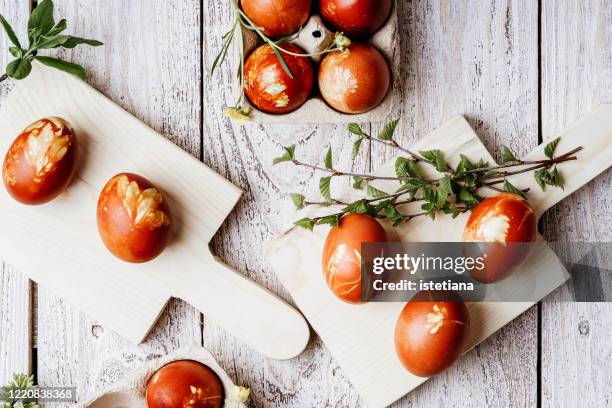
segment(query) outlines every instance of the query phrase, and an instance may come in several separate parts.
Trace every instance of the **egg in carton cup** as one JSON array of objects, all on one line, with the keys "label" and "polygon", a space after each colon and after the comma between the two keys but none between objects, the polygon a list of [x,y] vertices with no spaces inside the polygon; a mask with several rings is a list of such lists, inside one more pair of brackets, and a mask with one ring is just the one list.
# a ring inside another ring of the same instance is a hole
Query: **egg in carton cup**
[{"label": "egg in carton cup", "polygon": [[[351,39],[354,43],[363,42],[373,46],[384,55],[389,67],[391,82],[385,98],[374,108],[364,113],[351,114],[343,113],[332,108],[322,97],[316,84],[319,63],[326,54],[310,57],[315,67],[315,85],[310,97],[305,103],[291,113],[275,114],[266,113],[258,109],[245,97],[244,106],[251,109],[249,121],[254,123],[271,124],[287,124],[298,125],[328,123],[335,124],[346,124],[356,122],[380,122],[397,113],[401,98],[400,69],[400,43],[399,28],[396,2],[393,2],[392,10],[384,25],[376,32],[364,40],[355,40]],[[295,37],[287,42],[302,48],[306,54],[319,53],[335,41],[335,33],[326,26],[319,15],[313,13],[306,23]],[[242,57],[246,61],[251,52],[264,43],[255,32],[243,27],[239,24],[236,28],[235,39],[232,46],[233,59],[235,71],[239,69]],[[242,93],[240,79],[234,75],[234,100],[238,99]]]},{"label": "egg in carton cup", "polygon": [[216,374],[222,384],[225,397],[223,407],[228,408],[245,408],[244,400],[248,397],[248,391],[241,387],[237,387],[228,375],[219,365],[209,351],[200,347],[191,347],[177,350],[164,357],[149,361],[146,365],[129,374],[125,377],[105,388],[94,396],[90,397],[83,403],[76,404],[77,408],[147,408],[146,397],[146,392],[149,381],[158,370],[170,363],[182,360],[188,360],[200,363],[206,366]]}]

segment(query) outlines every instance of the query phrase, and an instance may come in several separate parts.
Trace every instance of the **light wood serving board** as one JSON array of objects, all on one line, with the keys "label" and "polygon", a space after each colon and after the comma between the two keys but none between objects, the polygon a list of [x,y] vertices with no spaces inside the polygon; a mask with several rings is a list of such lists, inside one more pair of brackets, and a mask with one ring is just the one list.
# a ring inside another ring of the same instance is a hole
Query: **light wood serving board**
[{"label": "light wood serving board", "polygon": [[[404,303],[372,303],[360,305],[345,304],[330,293],[323,279],[321,265],[322,247],[329,228],[321,225],[312,232],[295,228],[274,240],[266,247],[266,254],[275,271],[310,323],[342,367],[346,375],[369,406],[380,407],[390,404],[427,380],[412,375],[403,368],[396,357],[394,349],[394,327]],[[612,164],[612,105],[604,105],[564,132],[556,151],[559,155],[581,145],[585,149],[577,154],[578,160],[563,163],[560,168],[565,181],[565,190],[549,188],[544,194],[536,184],[531,173],[513,176],[508,179],[518,188],[530,188],[529,197],[539,216],[547,209],[589,181]],[[502,290],[531,291],[533,299],[541,299],[567,280],[567,273],[555,254],[544,244],[529,257],[521,271],[502,281]],[[456,166],[460,152],[475,160],[482,158],[494,164],[493,159],[469,125],[462,117],[458,117],[419,141],[412,150],[442,149],[448,162]],[[532,306],[532,302],[469,303],[471,324],[468,350],[484,340]],[[406,242],[460,241],[468,213],[453,220],[450,216],[439,215],[434,222],[427,217],[416,218],[396,230],[399,239]],[[376,175],[394,175],[394,159],[376,171]],[[376,188],[393,193],[399,186],[392,181],[376,183]],[[330,208],[321,210],[307,210],[295,217],[318,215],[338,211]],[[527,156],[527,160],[543,159],[543,144]],[[346,198],[351,200],[361,198],[355,195]]]},{"label": "light wood serving board", "polygon": [[[32,73],[26,80],[18,81],[0,113],[0,149],[3,157],[13,139],[30,123],[44,116],[61,116],[71,123],[77,134],[81,157],[76,176],[66,192],[52,202],[41,206],[26,206],[13,201],[4,188],[0,188],[0,257],[106,326],[135,343],[142,341],[172,296],[184,299],[227,330],[268,357],[279,359],[290,358],[300,353],[308,343],[309,329],[301,314],[267,290],[245,278],[212,256],[208,243],[241,196],[241,191],[219,175],[136,119],[84,82],[68,74],[36,64]],[[175,224],[171,245],[156,260],[138,265],[122,262],[109,253],[99,238],[96,223],[96,207],[99,193],[107,180],[115,174],[124,171],[142,174],[168,195]]]}]

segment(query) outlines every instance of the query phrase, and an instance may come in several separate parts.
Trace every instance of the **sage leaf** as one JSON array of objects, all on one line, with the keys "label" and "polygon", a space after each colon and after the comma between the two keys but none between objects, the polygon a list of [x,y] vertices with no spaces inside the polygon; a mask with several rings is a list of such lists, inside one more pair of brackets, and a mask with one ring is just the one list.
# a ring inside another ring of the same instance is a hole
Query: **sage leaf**
[{"label": "sage leaf", "polygon": [[437,192],[435,188],[429,185],[422,187],[423,196],[424,200],[430,203],[435,204],[437,200]]},{"label": "sage leaf", "polygon": [[447,176],[442,177],[439,182],[439,189],[444,192],[450,195],[453,191],[452,181],[450,175],[445,175]]},{"label": "sage leaf", "polygon": [[46,35],[50,37],[50,36],[54,36],[60,33],[66,29],[67,27],[67,23],[66,19],[61,19]]},{"label": "sage leaf", "polygon": [[468,157],[462,154],[460,154],[460,161],[459,165],[463,167],[466,170],[473,170],[475,167]]},{"label": "sage leaf", "polygon": [[452,203],[448,203],[448,204],[444,209],[443,211],[447,214],[451,214],[453,219],[456,218],[460,213],[461,215],[461,210],[455,205]]},{"label": "sage leaf", "polygon": [[330,189],[331,181],[332,176],[327,176],[325,177],[321,177],[319,183],[319,189],[322,196],[326,201],[331,201],[331,193]]},{"label": "sage leaf", "polygon": [[422,187],[428,185],[428,183],[420,179],[410,179],[405,182],[398,191],[409,190],[417,190],[417,189]]},{"label": "sage leaf", "polygon": [[293,201],[295,208],[299,210],[300,209],[304,208],[304,205],[305,197],[303,194],[295,193],[290,193],[291,200]]},{"label": "sage leaf", "polygon": [[331,146],[330,146],[327,151],[326,155],[325,156],[324,162],[326,169],[331,170],[333,170],[333,164],[332,151]]},{"label": "sage leaf", "polygon": [[503,189],[506,192],[518,195],[526,199],[527,198],[525,193],[521,190],[517,188],[513,185],[507,180],[504,180],[504,184]]},{"label": "sage leaf", "polygon": [[353,143],[352,154],[352,160],[355,160],[360,150],[360,147],[364,138],[360,137]]},{"label": "sage leaf", "polygon": [[372,186],[368,183],[367,190],[367,195],[373,198],[378,198],[388,196],[389,194]]},{"label": "sage leaf", "polygon": [[540,169],[534,172],[534,178],[536,182],[544,192],[546,190],[546,186],[548,183],[548,172],[544,169]]},{"label": "sage leaf", "polygon": [[441,151],[436,149],[437,150],[431,150],[421,151],[419,152],[421,156],[430,161],[435,162],[437,157],[441,156],[442,152]]},{"label": "sage leaf", "polygon": [[417,166],[416,162],[410,159],[403,157],[397,157],[395,164],[395,170],[397,177],[411,177],[421,179],[423,178],[421,173]]},{"label": "sage leaf", "polygon": [[449,194],[442,185],[438,185],[436,189],[436,197],[435,206],[438,208],[443,208],[445,204],[446,204],[448,200]]},{"label": "sage leaf", "polygon": [[40,37],[40,42],[37,47],[37,49],[49,49],[56,48],[63,45],[71,37],[67,35],[57,35],[52,37],[42,36]]},{"label": "sage leaf", "polygon": [[6,70],[6,74],[10,77],[19,80],[25,78],[31,71],[32,67],[30,59],[22,58],[17,58],[7,65]]},{"label": "sage leaf", "polygon": [[353,182],[352,187],[355,189],[360,190],[363,188],[363,184],[364,180],[362,176],[353,176]]},{"label": "sage leaf", "polygon": [[317,224],[319,225],[324,224],[328,224],[332,226],[337,226],[339,223],[340,219],[340,215],[338,214],[332,214],[334,215],[330,215],[322,217],[317,220]]},{"label": "sage leaf", "polygon": [[28,38],[30,43],[30,47],[37,42],[39,38],[43,33],[43,31],[41,27],[37,27],[31,30],[28,30]]},{"label": "sage leaf", "polygon": [[435,150],[421,151],[419,152],[424,158],[434,163],[436,170],[440,172],[450,172],[451,170],[447,163],[445,161],[442,153],[440,150],[434,149]]},{"label": "sage leaf", "polygon": [[9,51],[11,54],[12,55],[17,58],[21,58],[23,55],[23,51],[21,48],[17,47],[9,47]]},{"label": "sage leaf", "polygon": [[557,169],[557,167],[556,167],[551,171],[549,172],[551,180],[552,185],[553,185],[562,189],[564,189],[564,182],[561,176],[561,175]]},{"label": "sage leaf", "polygon": [[35,56],[34,58],[45,65],[52,67],[71,74],[76,76],[83,80],[85,79],[86,75],[85,70],[82,66],[55,58],[46,56]]},{"label": "sage leaf", "polygon": [[506,146],[503,146],[502,157],[502,161],[503,163],[512,162],[518,161],[518,160],[512,150]]},{"label": "sage leaf", "polygon": [[77,45],[84,44],[91,46],[100,46],[104,44],[98,40],[82,38],[79,37],[69,36],[68,40],[62,44],[62,47],[71,49],[77,46]]},{"label": "sage leaf", "polygon": [[359,136],[363,136],[364,134],[360,126],[356,123],[350,123],[347,127],[348,131],[353,134]]},{"label": "sage leaf", "polygon": [[5,18],[1,15],[0,16],[0,21],[10,40],[14,45],[20,49],[21,49],[21,45],[18,38],[15,33],[11,26]]},{"label": "sage leaf", "polygon": [[315,225],[315,221],[313,219],[309,218],[303,218],[299,220],[294,222],[295,225],[306,229],[312,231]]},{"label": "sage leaf", "polygon": [[283,155],[274,159],[273,160],[273,165],[275,165],[282,162],[290,161],[294,160],[295,150],[295,145],[291,145],[286,147],[285,146],[283,147],[284,151]]},{"label": "sage leaf", "polygon": [[462,190],[461,188],[457,197],[458,202],[466,204],[467,206],[471,206],[475,205],[479,202],[478,197],[473,194],[473,193],[466,189],[462,188]]},{"label": "sage leaf", "polygon": [[33,30],[38,28],[41,30],[41,34],[45,34],[49,32],[55,25],[53,17],[53,4],[52,0],[44,0],[33,10],[28,22],[28,30]]},{"label": "sage leaf", "polygon": [[560,137],[558,137],[549,142],[545,147],[544,152],[546,156],[550,159],[553,159],[554,153],[556,149],[556,148],[560,141]]},{"label": "sage leaf", "polygon": [[393,139],[394,133],[396,129],[399,119],[396,119],[386,124],[383,129],[378,136],[378,139],[385,141],[389,141]]},{"label": "sage leaf", "polygon": [[342,212],[357,213],[367,213],[371,214],[375,211],[374,207],[364,199],[362,199],[354,202],[343,208]]}]

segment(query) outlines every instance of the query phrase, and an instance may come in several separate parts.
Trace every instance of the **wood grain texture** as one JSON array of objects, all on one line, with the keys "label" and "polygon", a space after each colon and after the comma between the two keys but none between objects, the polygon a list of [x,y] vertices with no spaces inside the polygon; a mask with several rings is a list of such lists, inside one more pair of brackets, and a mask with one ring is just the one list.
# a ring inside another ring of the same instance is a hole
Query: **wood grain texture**
[{"label": "wood grain texture", "polygon": [[[312,172],[292,171],[271,166],[272,160],[281,150],[281,145],[297,144],[297,155],[308,161],[321,161],[328,144],[345,151],[351,147],[343,126],[330,125],[312,126],[274,126],[252,125],[242,128],[221,117],[224,104],[233,105],[231,86],[235,71],[228,62],[213,77],[203,75],[204,137],[204,162],[241,188],[245,194],[235,210],[226,221],[211,244],[213,252],[241,272],[289,300],[290,298],[261,254],[264,244],[294,220],[295,214],[287,193],[294,191],[306,191],[313,198],[318,195],[318,179]],[[286,362],[266,360],[242,345],[213,323],[204,320],[204,346],[211,350],[220,364],[237,383],[252,387],[252,406],[274,406],[293,407],[316,406],[354,406],[358,404],[358,396],[318,338],[314,336],[307,350],[296,358]],[[203,12],[203,71],[208,71],[221,46],[221,35],[228,30],[232,18],[229,2],[206,2]],[[338,157],[339,166],[351,166],[348,157]],[[367,168],[363,159],[355,167],[363,170]],[[345,184],[334,186],[336,190],[349,187]]]},{"label": "wood grain texture", "polygon": [[[464,114],[493,157],[499,160],[503,143],[523,156],[537,145],[538,115],[538,7],[536,2],[519,1],[472,2],[468,1],[401,1],[401,38],[404,97],[401,122],[398,131],[401,143],[408,146],[457,114]],[[537,311],[535,306],[461,358],[453,367],[419,387],[394,405],[398,407],[429,406],[535,406],[537,399]],[[376,168],[398,153],[390,149],[383,149],[375,144],[372,149],[372,167]]]},{"label": "wood grain texture", "polygon": [[[70,32],[102,40],[106,44],[99,48],[82,47],[62,54],[65,58],[83,64],[89,73],[88,82],[140,119],[198,158],[201,148],[199,86],[200,73],[199,30],[199,4],[180,1],[95,1],[63,0],[55,2],[57,8],[56,15],[67,18]],[[38,333],[38,361],[39,383],[46,385],[76,385],[81,398],[118,379],[151,358],[162,356],[177,348],[201,343],[200,313],[182,301],[172,301],[144,344],[135,346],[86,317],[50,293],[41,289],[39,294]]]},{"label": "wood grain texture", "polygon": [[[7,264],[0,261],[0,384],[7,384],[13,373],[31,373],[31,285],[29,280]],[[26,41],[22,34],[26,26],[29,13],[29,3],[25,1],[1,0],[0,5],[1,13],[12,25],[22,43]],[[8,52],[8,47],[12,45],[6,35],[2,34],[0,38],[0,67],[4,68],[12,58]],[[12,81],[6,80],[0,86],[0,108],[12,89]]]},{"label": "wood grain texture", "polygon": [[[372,303],[355,306],[344,303],[335,298],[326,287],[320,275],[320,256],[329,227],[321,226],[313,232],[294,229],[273,240],[265,249],[265,254],[279,277],[309,321],[348,375],[349,379],[369,406],[378,407],[387,406],[425,381],[408,373],[399,363],[392,340],[396,320],[401,308],[402,303]],[[507,293],[521,293],[538,288],[533,293],[534,299],[541,299],[562,284],[567,278],[564,268],[551,250],[544,246],[533,250],[532,255],[521,268],[521,272],[495,285],[495,290]],[[473,160],[481,158],[495,166],[493,160],[465,119],[458,116],[408,148],[412,151],[439,149],[444,151],[451,166],[457,166],[461,153]],[[468,350],[490,336],[531,307],[534,303],[503,302],[499,303],[476,303],[467,305],[471,316]],[[461,241],[464,226],[469,214],[463,214],[456,218],[439,214],[434,221],[426,217],[419,217],[392,230],[387,222],[385,226],[403,242],[418,242]],[[339,210],[332,208],[312,208],[308,207],[298,217],[325,215]],[[395,160],[393,159],[373,172],[381,177],[395,175]],[[397,181],[376,180],[375,187],[386,192],[397,191]],[[433,179],[441,176],[426,166],[420,169],[426,178]],[[536,182],[532,178],[524,183],[513,183],[518,186],[532,189],[537,188]],[[403,208],[408,213],[419,212],[419,203]],[[361,194],[337,197],[347,202],[360,198]],[[604,120],[594,118],[592,128],[607,124]],[[608,122],[609,135],[612,139],[612,123]],[[543,157],[540,146],[535,149]],[[490,190],[480,194],[491,194]]]},{"label": "wood grain texture", "polygon": [[[612,101],[612,8],[609,1],[599,0],[576,2],[562,0],[544,2],[542,6],[542,62],[541,81],[542,103],[542,136],[545,141],[554,136],[558,131],[584,113],[602,103]],[[542,305],[541,326],[542,406],[583,406],[596,407],[608,405],[612,399],[612,346],[607,340],[612,322],[612,305],[608,303],[574,303],[574,287],[571,282],[548,297]],[[544,218],[544,233],[547,239],[562,242],[612,242],[612,171],[608,171],[549,211]]]},{"label": "wood grain texture", "polygon": [[[79,48],[63,55],[87,66],[91,84],[197,157],[202,149],[205,163],[229,178],[246,192],[246,197],[213,240],[213,251],[244,273],[290,300],[259,253],[263,243],[295,218],[286,192],[306,190],[315,198],[317,180],[311,172],[282,172],[269,166],[281,143],[297,142],[303,159],[321,159],[328,142],[344,153],[338,166],[349,167],[350,140],[343,127],[331,126],[239,129],[220,117],[222,100],[228,102],[234,70],[225,64],[221,74],[210,79],[207,72],[220,46],[220,35],[229,28],[229,6],[221,1],[204,1],[201,28],[199,3],[179,1],[122,1],[55,0],[62,16],[68,18],[71,32],[103,39],[108,45],[98,49]],[[456,113],[464,113],[497,159],[503,142],[524,155],[537,143],[537,3],[496,1],[482,7],[471,2],[411,1],[401,2],[401,38],[405,89],[400,135],[408,145]],[[39,381],[43,384],[78,384],[81,396],[117,379],[146,360],[201,340],[199,313],[181,301],[172,302],[149,340],[139,348],[130,345],[43,290],[38,298],[40,340],[38,356]],[[611,100],[610,11],[605,0],[574,1],[542,1],[542,106],[544,137],[551,137],[599,102]],[[453,368],[414,391],[395,406],[532,406],[536,405],[537,311],[533,308],[466,356]],[[575,406],[579,400],[597,407],[610,400],[610,346],[604,342],[611,325],[609,305],[544,304],[542,308],[542,404]],[[267,361],[240,344],[213,323],[204,322],[206,344],[235,381],[253,387],[253,406],[359,406],[364,405],[316,335],[305,353],[290,362]],[[551,211],[545,228],[549,239],[568,231],[587,240],[610,241],[609,172]],[[384,163],[393,153],[374,148],[357,162],[355,169],[365,171]],[[28,366],[19,355],[24,343],[10,344],[9,356],[22,367]],[[24,282],[20,289],[6,297],[6,286],[0,286],[0,299],[23,299]],[[1,0],[2,14],[15,13],[16,1]],[[203,145],[200,136],[200,109],[204,116]],[[204,82],[202,96],[199,90],[200,77]],[[372,134],[381,128],[374,123]],[[200,45],[200,28],[204,34]]]},{"label": "wood grain texture", "polygon": [[[247,344],[269,358],[284,359],[293,357],[303,351],[309,337],[308,325],[295,309],[214,258],[206,245],[241,196],[239,189],[123,110],[91,87],[69,74],[36,64],[29,77],[18,84],[0,114],[0,127],[10,134],[16,133],[26,124],[51,112],[69,120],[79,138],[83,160],[69,189],[61,197],[37,211],[17,203],[0,189],[0,202],[4,209],[0,214],[0,223],[5,226],[7,234],[0,236],[0,248],[5,257],[39,284],[56,293],[107,327],[136,344],[142,341],[163,310],[171,296],[185,300]],[[125,171],[146,175],[164,192],[172,212],[174,230],[172,242],[157,259],[140,265],[129,264],[109,255],[101,242],[92,209],[97,205],[99,192],[109,176]],[[0,146],[9,144],[11,139],[3,138]],[[230,305],[225,302],[227,298],[235,299]]]}]

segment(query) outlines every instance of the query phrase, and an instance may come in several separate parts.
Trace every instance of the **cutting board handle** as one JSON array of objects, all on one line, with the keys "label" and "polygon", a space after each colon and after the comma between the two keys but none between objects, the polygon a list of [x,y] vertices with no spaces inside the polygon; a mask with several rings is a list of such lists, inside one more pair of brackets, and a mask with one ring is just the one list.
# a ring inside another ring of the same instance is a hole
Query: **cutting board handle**
[{"label": "cutting board handle", "polygon": [[[183,299],[201,311],[205,316],[224,328],[245,343],[270,358],[282,360],[297,356],[304,350],[309,340],[310,330],[303,316],[294,308],[268,290],[243,276],[211,254],[205,258],[205,263],[193,269],[176,271],[175,281],[180,283],[174,290],[173,296]],[[206,278],[202,277],[203,268],[207,268]]]},{"label": "cutting board handle", "polygon": [[[511,183],[518,187],[532,187],[528,193],[529,198],[539,217],[547,210],[571,194],[611,166],[612,162],[612,104],[605,104],[600,106],[595,110],[584,116],[560,134],[561,139],[554,154],[560,155],[580,146],[584,148],[576,154],[577,160],[564,162],[558,166],[565,184],[564,189],[549,187],[544,191],[535,183],[531,172],[515,175],[508,178]],[[526,160],[539,160],[545,158],[544,149],[548,141],[546,141],[527,155]]]}]

